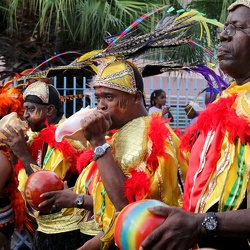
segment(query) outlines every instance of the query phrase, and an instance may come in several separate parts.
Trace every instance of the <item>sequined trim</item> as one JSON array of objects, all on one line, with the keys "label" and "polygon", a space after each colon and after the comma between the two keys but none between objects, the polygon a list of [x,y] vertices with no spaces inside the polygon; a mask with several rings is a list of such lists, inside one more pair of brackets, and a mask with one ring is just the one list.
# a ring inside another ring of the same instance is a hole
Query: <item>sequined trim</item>
[{"label": "sequined trim", "polygon": [[[178,186],[180,190],[181,195],[183,198],[184,190],[184,180],[183,175],[179,162],[178,163],[178,176],[179,174],[178,182]],[[177,154],[176,149],[171,136],[168,137],[168,138],[171,146],[173,150],[175,152],[175,156]]]},{"label": "sequined trim", "polygon": [[[200,156],[200,165],[197,171],[194,176],[193,181],[193,185],[190,194],[191,194],[190,197],[192,197],[194,190],[194,186],[195,188],[196,181],[199,175],[202,171],[205,165],[206,161],[206,155],[209,148],[213,140],[215,135],[215,131],[209,131],[207,136],[206,139],[203,149]],[[189,210],[191,210],[192,200],[193,199],[190,199],[189,204]]]},{"label": "sequined trim", "polygon": [[215,177],[204,193],[201,197],[202,197],[200,202],[199,203],[198,211],[199,213],[203,211],[204,211],[204,207],[205,205],[207,200],[210,196],[214,190],[217,184],[217,177],[224,171],[226,166],[227,166],[230,159],[230,153],[229,146],[230,148],[230,143],[227,143],[224,153],[224,157],[223,158],[217,166],[216,170]]},{"label": "sequined trim", "polygon": [[125,86],[122,85],[109,82],[101,81],[95,81],[95,83],[94,87],[101,86],[110,88],[118,90],[129,93],[129,94],[133,94],[137,92],[137,89],[135,88],[133,88]]},{"label": "sequined trim", "polygon": [[158,187],[159,191],[160,199],[162,201],[164,200],[163,193],[163,180],[159,167],[156,172],[155,171],[157,178]]}]

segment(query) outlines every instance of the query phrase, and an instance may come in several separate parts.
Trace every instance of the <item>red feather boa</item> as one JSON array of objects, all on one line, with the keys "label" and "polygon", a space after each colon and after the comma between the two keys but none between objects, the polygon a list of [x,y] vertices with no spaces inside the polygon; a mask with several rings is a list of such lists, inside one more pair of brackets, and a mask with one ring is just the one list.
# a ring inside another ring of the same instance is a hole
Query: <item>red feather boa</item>
[{"label": "red feather boa", "polygon": [[125,195],[129,202],[130,203],[139,200],[143,199],[143,198],[146,194],[150,194],[150,180],[146,173],[144,172],[139,172],[134,170],[134,171],[131,172],[131,177],[127,179],[127,180],[125,183]]},{"label": "red feather boa", "polygon": [[[31,146],[29,146],[29,149],[34,159],[37,159],[38,153],[38,151],[42,149],[43,145],[46,143],[50,146],[55,148],[62,152],[64,157],[66,158],[70,156],[72,160],[71,161],[71,167],[72,172],[76,173],[77,172],[76,165],[76,161],[81,152],[77,151],[65,138],[62,142],[57,142],[55,139],[55,133],[56,127],[54,124],[50,125],[46,128],[42,130],[39,134],[34,140]],[[19,170],[24,168],[23,164],[19,159],[18,162],[15,167],[15,170],[18,174]]]},{"label": "red feather boa", "polygon": [[236,111],[232,106],[234,103],[237,96],[234,95],[229,97],[220,99],[216,102],[208,105],[206,110],[201,112],[198,119],[196,123],[186,129],[186,132],[182,139],[181,148],[185,150],[190,152],[193,145],[196,139],[197,132],[202,131],[206,134],[211,130],[215,130],[220,125],[222,129],[221,133],[229,132],[229,141],[233,144],[234,139],[238,137],[242,143],[250,142],[250,131],[249,122],[242,117],[237,116]]},{"label": "red feather boa", "polygon": [[78,174],[80,174],[81,173],[83,168],[84,168],[92,161],[94,152],[93,151],[90,147],[89,149],[87,149],[83,150],[83,151],[79,157],[78,156],[76,167]]},{"label": "red feather boa", "polygon": [[[168,156],[165,151],[166,145],[166,140],[171,134],[167,126],[167,122],[161,117],[157,116],[152,116],[148,132],[148,136],[152,142],[152,151],[150,155],[147,160],[147,167],[154,171],[158,168],[158,157],[160,156],[164,157],[167,162]],[[150,186],[151,185],[149,177],[146,173],[135,170],[131,172],[131,177],[128,178],[125,183],[125,195],[130,203],[137,200],[141,200],[146,194],[150,196],[151,193]]]}]

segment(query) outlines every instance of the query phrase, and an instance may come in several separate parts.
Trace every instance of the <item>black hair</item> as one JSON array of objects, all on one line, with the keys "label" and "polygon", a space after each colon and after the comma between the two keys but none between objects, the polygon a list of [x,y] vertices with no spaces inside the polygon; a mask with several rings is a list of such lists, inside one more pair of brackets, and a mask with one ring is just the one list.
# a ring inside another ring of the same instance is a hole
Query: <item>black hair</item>
[{"label": "black hair", "polygon": [[136,89],[142,93],[143,101],[145,107],[146,107],[146,103],[144,93],[144,85],[142,77],[140,73],[137,69],[132,66],[133,72],[135,77],[136,85]]},{"label": "black hair", "polygon": [[163,91],[164,93],[166,92],[162,89],[158,89],[156,90],[155,90],[151,93],[150,98],[150,107],[151,107],[155,106],[156,102],[155,104],[155,99],[162,94]]},{"label": "black hair", "polygon": [[55,88],[54,86],[50,85],[49,86],[49,104],[53,104],[60,114],[62,113],[62,103],[60,99],[60,96],[58,92]]}]

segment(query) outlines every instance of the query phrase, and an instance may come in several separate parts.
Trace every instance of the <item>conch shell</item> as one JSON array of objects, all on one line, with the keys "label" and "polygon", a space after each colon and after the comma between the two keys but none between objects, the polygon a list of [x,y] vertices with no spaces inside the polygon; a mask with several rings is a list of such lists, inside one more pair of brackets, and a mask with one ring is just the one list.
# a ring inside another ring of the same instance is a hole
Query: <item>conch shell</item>
[{"label": "conch shell", "polygon": [[[24,132],[26,132],[28,128],[28,126],[27,122],[22,120],[19,118],[18,117],[16,112],[13,112],[9,114],[4,116],[0,121],[0,129],[5,130],[7,130],[6,125],[9,125],[13,127],[14,128],[19,127],[17,126],[21,127]],[[0,132],[0,138],[3,139],[7,139],[5,135],[4,134]]]},{"label": "conch shell", "polygon": [[55,139],[57,142],[61,142],[65,136],[65,138],[67,138],[75,140],[84,141],[86,141],[87,140],[83,138],[83,133],[81,125],[81,120],[83,119],[92,113],[96,108],[91,109],[88,105],[86,108],[82,108],[74,114],[65,120],[65,121],[58,125],[55,132]]}]

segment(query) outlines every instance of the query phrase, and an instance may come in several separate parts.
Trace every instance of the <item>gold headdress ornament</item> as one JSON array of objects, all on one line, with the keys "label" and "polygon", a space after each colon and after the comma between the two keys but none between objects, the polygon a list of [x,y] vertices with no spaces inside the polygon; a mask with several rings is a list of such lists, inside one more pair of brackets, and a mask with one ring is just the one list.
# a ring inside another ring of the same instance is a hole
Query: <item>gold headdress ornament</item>
[{"label": "gold headdress ornament", "polygon": [[246,7],[250,8],[250,1],[248,0],[238,0],[233,3],[228,7],[228,11],[230,11],[234,9],[236,7],[240,5],[242,5]]},{"label": "gold headdress ornament", "polygon": [[[108,57],[104,59],[101,59],[100,67],[98,72],[94,80],[93,85],[94,89],[96,87],[102,86],[110,88],[115,89],[132,94],[134,94],[137,92],[136,81],[133,68],[131,63],[127,61],[117,59],[116,57]],[[134,68],[135,70],[135,65]]]}]

